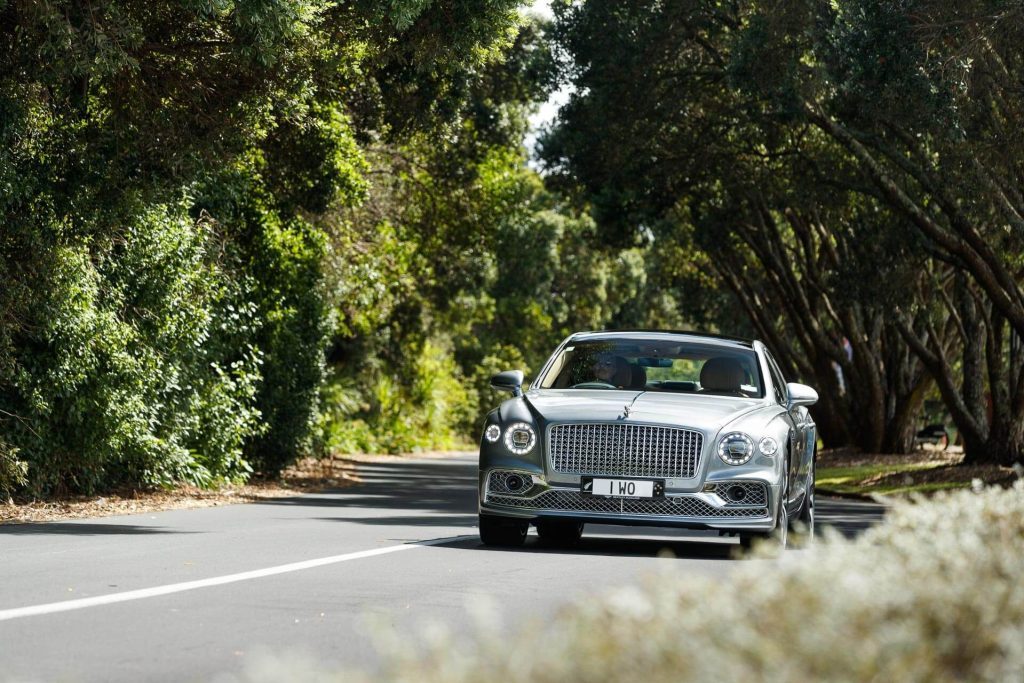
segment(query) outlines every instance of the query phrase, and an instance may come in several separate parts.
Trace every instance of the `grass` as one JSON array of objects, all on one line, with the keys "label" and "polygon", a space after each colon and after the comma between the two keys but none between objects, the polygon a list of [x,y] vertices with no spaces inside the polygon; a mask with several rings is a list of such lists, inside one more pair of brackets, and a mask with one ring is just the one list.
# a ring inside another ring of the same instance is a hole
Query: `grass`
[{"label": "grass", "polygon": [[[967,488],[971,486],[971,480],[965,477],[965,481],[921,482],[914,482],[910,476],[912,473],[944,467],[947,463],[937,462],[929,463],[898,463],[876,464],[846,467],[819,468],[816,474],[816,487],[819,492],[826,493],[863,495],[878,494],[888,495],[916,493],[926,493],[944,490]],[[908,474],[907,480],[900,481],[895,475]]]}]

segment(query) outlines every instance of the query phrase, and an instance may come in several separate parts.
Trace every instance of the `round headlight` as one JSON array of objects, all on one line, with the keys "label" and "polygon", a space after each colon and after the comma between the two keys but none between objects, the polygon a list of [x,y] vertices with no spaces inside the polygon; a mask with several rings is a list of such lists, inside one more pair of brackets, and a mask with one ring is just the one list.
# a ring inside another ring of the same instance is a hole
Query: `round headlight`
[{"label": "round headlight", "polygon": [[778,450],[778,443],[773,437],[764,437],[759,441],[758,446],[761,453],[767,456],[773,456]]},{"label": "round headlight", "polygon": [[523,455],[529,452],[534,446],[536,442],[536,434],[532,427],[525,423],[514,423],[506,429],[504,439],[506,447],[513,453],[517,455]]},{"label": "round headlight", "polygon": [[733,432],[725,435],[721,438],[718,448],[718,453],[722,460],[728,464],[733,465],[741,465],[749,461],[753,454],[754,450],[754,445],[752,439],[745,434],[737,432]]},{"label": "round headlight", "polygon": [[484,436],[488,442],[495,443],[500,437],[501,430],[499,426],[495,424],[491,424],[485,429]]}]

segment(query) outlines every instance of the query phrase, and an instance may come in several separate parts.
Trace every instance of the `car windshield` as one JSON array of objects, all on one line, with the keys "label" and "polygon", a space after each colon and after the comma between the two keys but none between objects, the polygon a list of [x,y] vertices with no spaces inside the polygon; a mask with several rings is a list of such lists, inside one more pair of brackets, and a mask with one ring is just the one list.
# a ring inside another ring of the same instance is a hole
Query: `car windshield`
[{"label": "car windshield", "polygon": [[673,340],[648,340],[616,337],[581,341],[567,344],[549,364],[547,371],[535,386],[545,389],[620,389],[683,393],[692,393],[751,398],[763,398],[763,384],[756,354],[753,350],[714,344],[704,344]]}]

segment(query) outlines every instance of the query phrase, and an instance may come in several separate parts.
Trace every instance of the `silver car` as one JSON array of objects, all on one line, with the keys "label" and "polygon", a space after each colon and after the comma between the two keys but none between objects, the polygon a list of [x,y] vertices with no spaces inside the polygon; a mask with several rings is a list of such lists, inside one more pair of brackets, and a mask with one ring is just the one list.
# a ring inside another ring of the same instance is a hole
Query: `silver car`
[{"label": "silver car", "polygon": [[554,352],[525,393],[522,371],[507,371],[492,377],[492,386],[513,395],[488,415],[480,444],[479,495],[479,532],[484,545],[522,545],[531,522],[543,542],[561,545],[578,542],[585,523],[667,526],[718,531],[720,535],[738,536],[744,548],[760,537],[785,548],[790,529],[811,537],[814,527],[814,471],[816,428],[805,406],[815,404],[818,393],[804,384],[787,383],[765,344],[704,334],[644,331],[640,332],[590,332],[571,335]]}]

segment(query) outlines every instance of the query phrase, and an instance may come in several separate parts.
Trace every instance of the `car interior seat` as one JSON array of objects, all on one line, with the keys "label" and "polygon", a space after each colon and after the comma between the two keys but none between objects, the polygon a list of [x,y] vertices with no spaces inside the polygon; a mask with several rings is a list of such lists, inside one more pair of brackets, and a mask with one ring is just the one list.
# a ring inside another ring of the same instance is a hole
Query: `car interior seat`
[{"label": "car interior seat", "polygon": [[741,387],[745,375],[742,365],[738,360],[728,357],[714,357],[707,360],[701,369],[700,380],[701,392],[742,396],[746,396]]},{"label": "car interior seat", "polygon": [[642,389],[646,387],[647,380],[647,376],[645,368],[639,365],[631,365],[632,373],[631,381],[628,385],[629,388],[634,389]]}]

